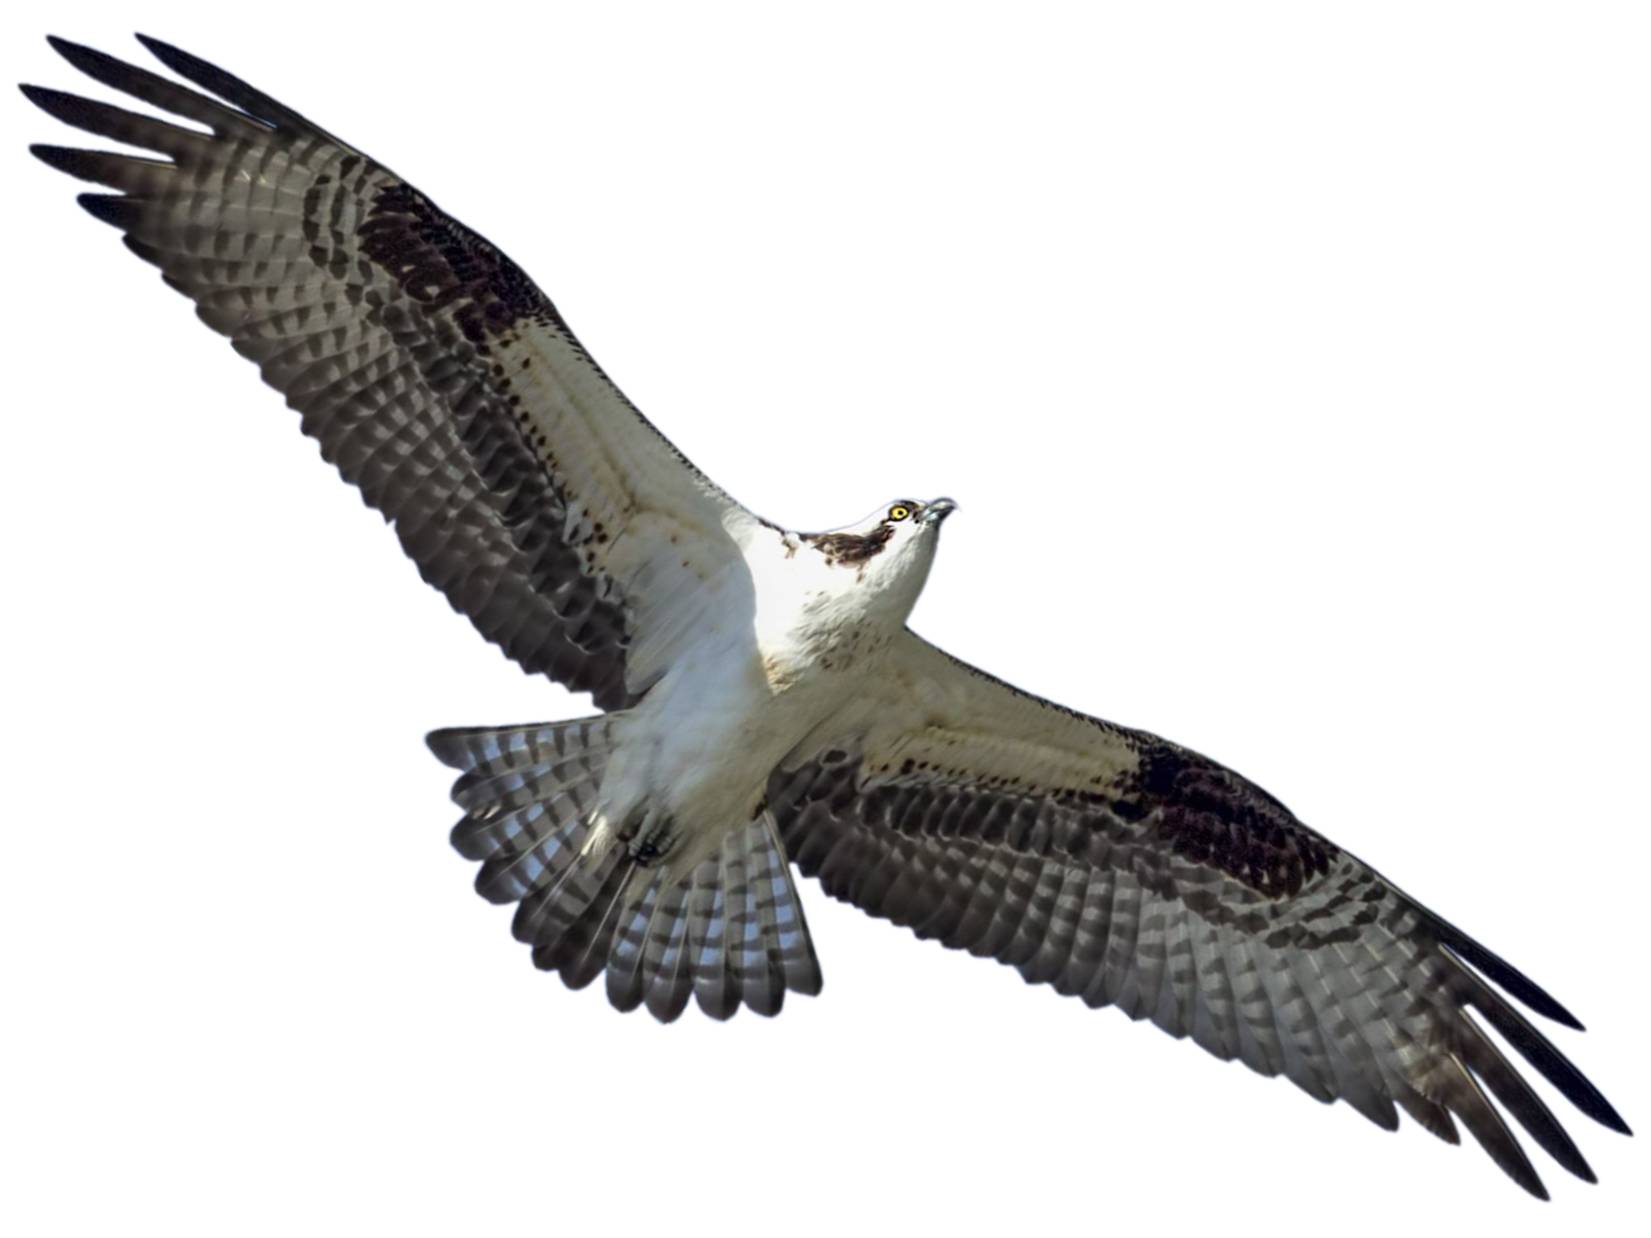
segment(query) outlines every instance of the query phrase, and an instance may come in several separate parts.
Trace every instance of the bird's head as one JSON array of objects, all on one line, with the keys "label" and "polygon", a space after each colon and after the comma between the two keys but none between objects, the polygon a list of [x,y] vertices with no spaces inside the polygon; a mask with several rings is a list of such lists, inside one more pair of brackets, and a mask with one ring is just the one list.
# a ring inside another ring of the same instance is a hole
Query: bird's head
[{"label": "bird's head", "polygon": [[885,591],[900,583],[913,601],[926,579],[938,539],[940,526],[958,505],[950,498],[940,497],[926,502],[910,499],[896,499],[855,524],[823,533],[802,535],[803,543],[824,557],[828,566],[852,574],[855,580]]}]

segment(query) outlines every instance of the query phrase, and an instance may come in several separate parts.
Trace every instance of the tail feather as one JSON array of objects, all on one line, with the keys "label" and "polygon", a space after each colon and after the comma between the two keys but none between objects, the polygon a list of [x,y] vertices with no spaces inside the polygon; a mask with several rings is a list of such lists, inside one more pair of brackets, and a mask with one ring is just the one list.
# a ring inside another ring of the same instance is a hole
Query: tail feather
[{"label": "tail feather", "polygon": [[687,957],[688,908],[691,886],[689,881],[669,882],[664,871],[658,872],[614,938],[608,961],[607,982],[609,1000],[617,1009],[629,1011],[645,1001],[651,1014],[665,1023],[680,1016],[692,994],[692,976]]},{"label": "tail feather", "polygon": [[559,973],[568,986],[581,989],[605,971],[608,1000],[621,1011],[642,1006],[666,1023],[681,1015],[691,997],[712,1018],[727,1019],[743,1004],[766,1016],[781,1010],[786,990],[815,994],[822,983],[803,912],[773,820],[766,812],[727,833],[713,852],[684,875],[634,846],[626,825],[603,818],[601,788],[612,745],[609,716],[567,722],[498,728],[467,728],[434,732],[428,742],[438,758],[461,771],[452,796],[466,811],[451,833],[454,847],[467,858],[481,861],[475,887],[489,901],[519,903],[512,927],[515,938],[531,946],[536,966]]},{"label": "tail feather", "polygon": [[649,977],[644,996],[649,1011],[662,1022],[671,1022],[683,1012],[692,993],[692,976],[687,957],[689,882],[679,880],[665,892],[653,917],[644,949],[646,970]]},{"label": "tail feather", "polygon": [[528,806],[494,821],[485,819],[454,827],[453,844],[464,855],[468,848],[499,845],[482,864],[475,882],[477,891],[490,902],[505,903],[520,901],[544,887],[559,884],[579,867],[590,832],[584,810],[564,802],[566,797],[559,796],[549,802]]},{"label": "tail feather", "polygon": [[622,1011],[633,1010],[642,1003],[646,978],[644,967],[646,944],[656,909],[660,905],[664,875],[662,871],[656,874],[632,909],[625,917],[614,935],[607,963],[606,984],[610,1004]]},{"label": "tail feather", "polygon": [[787,989],[815,996],[821,988],[821,977],[798,897],[771,819],[765,814],[743,828],[728,833],[715,856],[703,862],[702,871],[715,862],[715,875],[706,872],[702,882],[715,884],[716,894],[699,934],[690,931],[690,939],[697,938],[695,991],[703,1010],[714,1017],[727,1018],[742,1001],[758,1014],[771,1015],[780,1012]]},{"label": "tail feather", "polygon": [[691,994],[706,1014],[719,1020],[732,1016],[742,1003],[763,1016],[779,1013],[787,990],[817,995],[822,983],[802,909],[771,820],[765,815],[745,826],[728,832],[715,851],[685,878],[650,889],[623,930],[616,935],[609,961],[609,994],[615,1005],[628,1009],[646,1000],[649,1010],[666,1022],[682,1012]]},{"label": "tail feather", "polygon": [[740,991],[730,972],[727,949],[727,896],[721,881],[720,857],[713,856],[701,863],[691,876],[688,909],[688,934],[692,988],[695,1001],[708,1016],[719,1020],[731,1017],[739,1007]]},{"label": "tail feather", "polygon": [[535,964],[546,970],[556,970],[571,989],[582,989],[603,973],[612,950],[617,927],[627,902],[627,896],[633,884],[637,884],[638,866],[624,859],[616,848],[608,858],[610,862],[602,867],[607,876],[588,904],[589,911],[577,920],[559,940],[541,952],[537,947],[534,952]]},{"label": "tail feather", "polygon": [[603,753],[607,746],[608,730],[604,716],[566,722],[519,725],[501,728],[478,727],[442,729],[431,733],[426,741],[436,756],[445,763],[464,772],[466,779],[512,770],[549,765],[569,756]]},{"label": "tail feather", "polygon": [[777,1000],[783,999],[783,990],[777,994],[755,907],[753,882],[747,867],[745,849],[737,845],[743,838],[732,836],[724,842],[719,858],[721,863],[720,881],[727,894],[727,927],[724,947],[728,957],[728,970],[733,987],[741,1000],[759,1014],[771,1015],[778,1010]]},{"label": "tail feather", "polygon": [[451,843],[465,858],[478,861],[491,861],[515,857],[546,837],[545,830],[560,825],[568,827],[581,824],[586,807],[568,789],[569,793],[556,792],[536,802],[519,805],[486,806],[462,819],[454,826],[450,836]]},{"label": "tail feather", "polygon": [[587,757],[581,755],[562,759],[551,764],[490,773],[482,777],[467,774],[457,781],[451,791],[454,802],[465,808],[488,807],[497,812],[540,801],[552,790],[594,786],[600,779],[601,767],[592,764]]}]

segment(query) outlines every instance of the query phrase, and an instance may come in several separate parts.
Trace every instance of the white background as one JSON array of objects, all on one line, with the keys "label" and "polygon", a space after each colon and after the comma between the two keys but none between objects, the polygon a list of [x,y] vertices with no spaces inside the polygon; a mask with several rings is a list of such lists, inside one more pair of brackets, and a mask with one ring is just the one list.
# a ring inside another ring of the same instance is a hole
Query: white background
[{"label": "white background", "polygon": [[[716,7],[380,5],[55,4],[49,28],[146,63],[131,21],[229,67],[370,151],[511,252],[546,288],[602,363],[685,451],[750,507],[796,528],[836,525],[899,493],[961,499],[914,627],[1013,681],[1082,709],[1164,733],[1235,766],[1557,993],[1594,1030],[1551,1033],[1633,1121],[1651,1121],[1644,1061],[1647,427],[1651,301],[1648,35],[1642,6],[1516,4]],[[7,189],[4,681],[2,1228],[11,1234],[758,1233],[1428,1232],[1621,1233],[1651,1208],[1643,1145],[1602,1131],[1541,1085],[1603,1179],[1588,1188],[1530,1149],[1557,1202],[1529,1201],[1475,1148],[1449,1149],[1408,1124],[1399,1137],[1167,1038],[804,892],[828,984],[777,1018],[657,1025],[537,973],[446,843],[448,777],[419,742],[432,726],[577,716],[588,703],[517,672],[419,581],[387,530],[319,461],[278,398],[20,147],[78,137],[17,100],[0,109]],[[14,5],[0,44],[11,77],[102,93],[47,51],[43,10]]]}]

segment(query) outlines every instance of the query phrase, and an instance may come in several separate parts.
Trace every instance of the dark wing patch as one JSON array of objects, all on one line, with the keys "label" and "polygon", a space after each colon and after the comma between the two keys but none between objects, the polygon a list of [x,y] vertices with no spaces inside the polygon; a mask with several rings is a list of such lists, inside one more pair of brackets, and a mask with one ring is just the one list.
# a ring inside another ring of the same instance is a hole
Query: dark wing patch
[{"label": "dark wing patch", "polygon": [[[362,252],[394,278],[403,291],[427,310],[449,310],[466,339],[475,345],[504,334],[525,320],[566,330],[552,306],[516,264],[468,227],[448,216],[412,186],[396,182],[379,187],[357,235]],[[318,206],[321,189],[312,190]]]},{"label": "dark wing patch", "polygon": [[1111,806],[1114,813],[1138,821],[1150,818],[1155,835],[1178,856],[1208,865],[1269,899],[1296,895],[1308,878],[1325,875],[1339,851],[1334,844],[1301,825],[1284,805],[1260,788],[1207,758],[1154,738],[1144,737],[1139,750],[1140,767]]},{"label": "dark wing patch", "polygon": [[884,770],[840,748],[791,771],[776,771],[768,793],[789,855],[830,894],[942,943],[1015,966],[1025,978],[1097,1006],[1112,1005],[1268,1076],[1283,1074],[1321,1102],[1342,1099],[1385,1129],[1397,1127],[1397,1106],[1435,1134],[1454,1143],[1458,1116],[1504,1170],[1534,1195],[1546,1192],[1517,1140],[1480,1090],[1482,1084],[1563,1167],[1590,1182],[1594,1176],[1573,1142],[1514,1067],[1483,1034],[1469,1009],[1476,1010],[1585,1113],[1618,1131],[1628,1128],[1595,1088],[1501,996],[1458,960],[1468,958],[1517,995],[1563,1010],[1528,979],[1393,888],[1380,875],[1296,821],[1281,804],[1228,770],[1150,736],[1106,726],[1109,743],[1124,735],[1142,756],[1138,774],[1084,789],[972,780],[962,771],[912,761]]},{"label": "dark wing patch", "polygon": [[[260,367],[264,379],[283,393],[324,455],[389,520],[422,574],[484,635],[530,672],[543,672],[611,709],[630,702],[625,665],[639,609],[606,557],[643,501],[620,489],[634,460],[649,463],[649,499],[691,512],[692,527],[720,531],[707,484],[629,405],[578,345],[552,304],[505,255],[392,173],[251,86],[200,59],[155,40],[142,40],[167,66],[217,96],[218,100],[93,50],[54,38],[53,45],[71,63],[102,83],[211,129],[206,134],[57,91],[24,86],[27,96],[51,115],[88,132],[157,152],[163,160],[42,145],[32,151],[54,168],[119,191],[80,198],[87,211],[124,231],[127,246],[196,303],[199,316]],[[588,454],[626,434],[624,460]],[[632,538],[633,554],[645,556],[646,540]]]}]

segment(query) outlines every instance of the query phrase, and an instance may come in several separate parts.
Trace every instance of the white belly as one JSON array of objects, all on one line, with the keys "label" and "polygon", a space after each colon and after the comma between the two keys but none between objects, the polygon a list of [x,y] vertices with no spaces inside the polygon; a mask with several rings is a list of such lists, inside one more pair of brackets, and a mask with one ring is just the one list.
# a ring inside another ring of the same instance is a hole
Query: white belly
[{"label": "white belly", "polygon": [[896,626],[863,612],[844,572],[821,576],[813,562],[784,561],[756,579],[753,600],[697,626],[693,640],[675,653],[669,670],[632,709],[613,717],[615,748],[602,783],[601,802],[608,821],[620,827],[644,814],[669,821],[669,867],[682,873],[713,850],[727,830],[747,824],[759,810],[770,774],[786,755],[842,706],[863,676],[872,674]]}]

